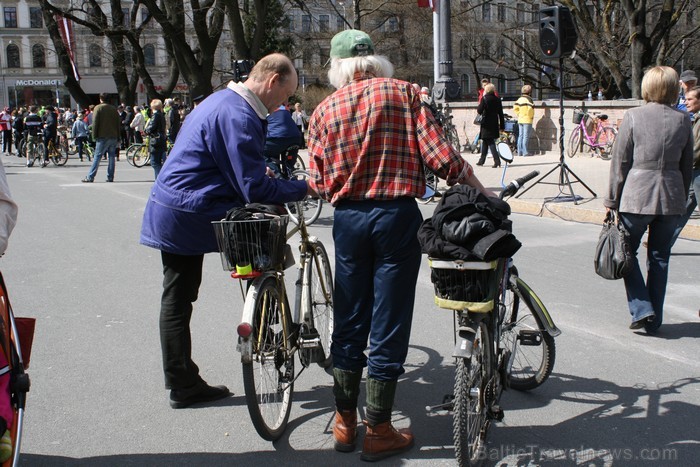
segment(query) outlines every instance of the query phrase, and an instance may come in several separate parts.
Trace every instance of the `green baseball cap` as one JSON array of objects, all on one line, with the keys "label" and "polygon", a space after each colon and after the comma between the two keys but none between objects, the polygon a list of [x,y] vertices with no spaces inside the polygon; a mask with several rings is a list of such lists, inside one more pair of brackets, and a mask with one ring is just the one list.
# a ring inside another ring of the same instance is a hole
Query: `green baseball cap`
[{"label": "green baseball cap", "polygon": [[374,46],[369,35],[362,31],[356,30],[345,30],[335,35],[331,41],[331,46],[330,57],[344,59],[359,56],[374,55]]}]

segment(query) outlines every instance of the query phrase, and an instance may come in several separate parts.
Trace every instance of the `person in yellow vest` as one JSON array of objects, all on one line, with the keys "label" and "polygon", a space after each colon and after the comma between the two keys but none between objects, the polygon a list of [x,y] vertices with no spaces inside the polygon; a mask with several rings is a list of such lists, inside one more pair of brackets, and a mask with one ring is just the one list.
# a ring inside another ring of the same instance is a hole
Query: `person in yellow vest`
[{"label": "person in yellow vest", "polygon": [[534,118],[534,103],[531,97],[532,85],[523,85],[521,91],[521,95],[514,105],[513,109],[518,121],[518,127],[519,131],[517,145],[517,150],[518,156],[530,156],[528,148],[528,143]]}]

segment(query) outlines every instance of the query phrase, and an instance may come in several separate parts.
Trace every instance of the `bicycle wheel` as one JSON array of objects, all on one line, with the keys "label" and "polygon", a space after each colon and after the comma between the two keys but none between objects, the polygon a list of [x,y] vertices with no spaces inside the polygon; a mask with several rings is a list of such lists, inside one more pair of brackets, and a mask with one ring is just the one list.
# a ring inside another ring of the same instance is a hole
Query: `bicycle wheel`
[{"label": "bicycle wheel", "polygon": [[41,164],[45,153],[45,146],[43,142],[35,142],[33,150],[31,160],[33,165],[38,159]]},{"label": "bicycle wheel", "polygon": [[438,187],[439,179],[435,173],[425,166],[422,168],[424,169],[426,185],[426,192],[424,196],[416,199],[420,204],[426,204],[430,202],[434,199],[435,195],[438,191]]},{"label": "bicycle wheel", "polygon": [[69,155],[73,155],[77,153],[77,146],[74,139],[72,138],[65,138],[66,144],[66,153]]},{"label": "bicycle wheel", "polygon": [[57,166],[62,166],[66,164],[67,160],[67,156],[62,153],[59,147],[52,145],[50,150],[49,157],[52,163]]},{"label": "bicycle wheel", "polygon": [[510,282],[506,292],[505,311],[501,335],[501,347],[509,352],[508,358],[513,362],[507,377],[510,387],[517,390],[528,390],[533,389],[544,383],[551,373],[554,365],[555,357],[555,346],[554,339],[545,329],[539,317],[532,309],[531,304],[536,302],[541,303],[540,299],[517,275],[517,270],[513,269]]},{"label": "bicycle wheel", "polygon": [[132,162],[134,166],[140,168],[146,166],[150,161],[150,155],[148,150],[148,146],[144,145],[136,149],[133,155]]},{"label": "bicycle wheel", "polygon": [[310,263],[306,267],[305,273],[307,277],[305,282],[310,287],[302,292],[306,295],[304,303],[306,303],[310,321],[309,325],[311,334],[318,334],[321,346],[320,351],[316,355],[316,362],[323,368],[328,368],[332,362],[331,352],[330,354],[334,321],[333,312],[333,276],[327,251],[322,243],[317,242],[312,245],[313,249]]},{"label": "bicycle wheel", "polygon": [[134,166],[134,156],[137,151],[142,145],[137,143],[136,143],[129,146],[126,151],[126,156],[127,162],[133,166]]},{"label": "bicycle wheel", "polygon": [[572,132],[572,133],[569,139],[567,155],[570,157],[574,157],[576,155],[580,148],[581,131],[579,127]]},{"label": "bicycle wheel", "polygon": [[[308,196],[306,196],[302,201],[298,202],[286,203],[285,207],[290,217],[291,221],[298,225],[298,215],[297,210],[300,209],[306,225],[311,225],[319,218],[322,208],[322,200]],[[291,180],[306,180],[309,176],[308,172],[304,170],[296,170],[292,172]]]},{"label": "bicycle wheel", "polygon": [[488,328],[484,322],[480,322],[477,331],[473,346],[471,358],[459,358],[457,362],[454,392],[453,437],[457,462],[459,466],[470,466],[479,465],[484,459],[485,440],[489,422],[487,416],[486,391],[492,359]]},{"label": "bicycle wheel", "polygon": [[617,131],[611,127],[604,127],[598,134],[596,142],[598,146],[599,151],[598,152],[600,158],[604,160],[609,160],[612,155],[612,149],[617,135]]},{"label": "bicycle wheel", "polygon": [[461,152],[461,147],[459,138],[458,133],[456,127],[452,126],[451,125],[449,129],[447,132],[447,138],[448,140],[457,151],[457,152]]},{"label": "bicycle wheel", "polygon": [[299,156],[296,161],[294,166],[294,170],[306,170],[306,166],[305,163],[301,157]]},{"label": "bicycle wheel", "polygon": [[286,428],[291,409],[294,377],[294,357],[292,353],[291,323],[288,315],[284,310],[279,288],[274,277],[269,277],[263,281],[257,290],[250,289],[246,300],[254,299],[253,333],[252,362],[242,364],[244,389],[248,410],[255,429],[262,438],[269,441],[274,441],[280,438]]}]

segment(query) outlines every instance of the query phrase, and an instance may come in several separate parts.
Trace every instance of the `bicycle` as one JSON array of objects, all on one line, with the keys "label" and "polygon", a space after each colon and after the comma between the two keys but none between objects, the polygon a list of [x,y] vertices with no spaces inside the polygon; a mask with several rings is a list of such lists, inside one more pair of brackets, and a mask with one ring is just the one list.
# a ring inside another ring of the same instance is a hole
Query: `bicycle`
[{"label": "bicycle", "polygon": [[[567,153],[569,157],[574,157],[579,150],[583,150],[583,145],[588,146],[590,151],[603,160],[608,160],[611,158],[612,148],[618,131],[612,126],[608,126],[603,123],[607,121],[608,116],[604,114],[591,113],[582,111],[578,108],[574,108],[574,112],[573,123],[577,124],[577,128],[573,130],[568,142],[568,149]],[[592,132],[589,134],[587,126],[591,126]]]},{"label": "bicycle", "polygon": [[[139,168],[144,166],[150,164],[149,136],[144,136],[143,143],[134,143],[127,148],[126,155],[127,162],[134,166]],[[172,148],[173,144],[170,140],[166,140],[166,154],[162,161],[164,163]]]},{"label": "bicycle", "polygon": [[20,147],[20,153],[22,157],[26,158],[28,167],[32,167],[37,160],[42,161],[45,154],[45,146],[40,136],[25,134]]},{"label": "bicycle", "polygon": [[[309,233],[303,216],[290,232],[286,233],[289,216],[257,213],[244,220],[240,214],[214,224],[224,269],[232,272],[231,276],[238,279],[245,300],[240,324],[237,328],[238,340],[237,350],[241,353],[241,359],[246,402],[253,425],[260,436],[267,441],[275,441],[283,435],[289,419],[292,403],[294,383],[304,370],[314,363],[325,369],[331,365],[330,347],[333,328],[333,280],[329,257],[323,244]],[[294,259],[287,241],[296,233],[300,234],[298,270],[294,296],[294,308],[290,309],[284,271]],[[295,355],[298,355],[302,369],[295,376]],[[243,289],[243,281],[248,281],[247,293]]]},{"label": "bicycle", "polygon": [[[288,148],[275,158],[268,157],[266,160],[267,165],[276,175],[288,180],[307,180],[310,174],[306,171],[304,162],[298,154],[299,146],[293,145]],[[286,211],[293,223],[298,224],[298,213],[301,213],[306,225],[312,225],[320,216],[322,210],[323,202],[320,198],[314,198],[307,195],[302,201],[289,203],[284,204]]]},{"label": "bicycle", "polygon": [[58,166],[62,166],[66,164],[68,159],[67,153],[64,155],[60,149],[60,143],[57,145],[53,140],[49,140],[47,147],[48,158],[54,165]]},{"label": "bicycle", "polygon": [[445,103],[436,107],[433,107],[434,104],[430,105],[435,109],[434,114],[438,123],[442,128],[448,142],[459,152],[461,152],[461,145],[456,127],[453,123],[453,116],[449,107],[449,104]]},{"label": "bicycle", "polygon": [[[437,306],[455,311],[455,345],[453,356],[456,360],[454,393],[445,397],[442,404],[426,407],[428,411],[445,409],[453,411],[453,438],[458,465],[479,465],[486,457],[485,444],[490,423],[503,420],[504,413],[499,404],[503,389],[530,390],[542,385],[551,374],[555,360],[555,337],[560,334],[542,301],[530,287],[520,278],[512,258],[503,258],[489,262],[463,261],[429,258],[435,290]],[[535,171],[509,184],[501,193],[501,198],[514,195],[523,184],[539,174]]]}]

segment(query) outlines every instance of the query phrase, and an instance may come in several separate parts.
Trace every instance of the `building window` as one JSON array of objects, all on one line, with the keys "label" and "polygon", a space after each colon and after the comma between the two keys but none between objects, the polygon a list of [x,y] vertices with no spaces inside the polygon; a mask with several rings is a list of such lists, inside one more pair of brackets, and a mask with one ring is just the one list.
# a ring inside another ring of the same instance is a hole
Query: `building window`
[{"label": "building window", "polygon": [[399,27],[398,18],[396,17],[390,17],[388,21],[388,27],[390,32],[397,32],[399,31]]},{"label": "building window", "polygon": [[101,49],[99,45],[95,44],[91,44],[89,47],[89,67],[102,67],[101,53]]},{"label": "building window", "polygon": [[[149,12],[145,7],[140,10],[141,16],[141,20],[142,26],[148,20],[149,14]],[[151,19],[147,27],[152,28],[153,26],[154,21],[152,20]]]},{"label": "building window", "polygon": [[485,22],[490,22],[491,20],[491,7],[490,3],[487,2],[483,4],[482,9],[482,20]]},{"label": "building window", "polygon": [[525,5],[522,3],[518,3],[517,6],[516,14],[516,18],[517,22],[521,24],[525,22]]},{"label": "building window", "polygon": [[499,3],[497,7],[497,12],[498,22],[505,22],[506,20],[506,7],[505,3]]},{"label": "building window", "polygon": [[45,50],[43,45],[39,44],[32,45],[32,64],[33,68],[46,68],[46,63]]},{"label": "building window", "polygon": [[330,16],[326,14],[321,14],[323,15],[319,15],[319,31],[322,32],[329,32]]},{"label": "building window", "polygon": [[147,44],[143,47],[144,61],[144,66],[155,66],[156,64],[155,46],[152,44]]},{"label": "building window", "polygon": [[339,15],[338,14],[336,21],[336,28],[339,32],[340,31],[345,29],[345,22],[343,16]]},{"label": "building window", "polygon": [[461,77],[461,83],[460,83],[462,90],[462,94],[464,95],[468,95],[470,91],[470,79],[468,74],[462,74]]},{"label": "building window", "polygon": [[536,4],[532,4],[531,15],[531,21],[534,22],[539,22],[539,4],[535,3]]},{"label": "building window", "polygon": [[128,28],[129,28],[130,24],[130,9],[128,8],[122,8],[123,20],[123,27]]},{"label": "building window", "polygon": [[490,56],[490,52],[491,44],[489,40],[490,39],[483,39],[481,43],[481,49],[482,55],[486,56]]},{"label": "building window", "polygon": [[499,95],[503,96],[506,94],[507,90],[507,82],[505,77],[503,74],[499,74],[497,80],[497,91]]},{"label": "building window", "polygon": [[330,48],[320,48],[319,53],[320,61],[320,65],[323,66],[327,64],[329,62],[330,58]]},{"label": "building window", "polygon": [[18,46],[14,44],[9,44],[6,49],[6,58],[7,68],[20,68],[20,54]]},{"label": "building window", "polygon": [[16,7],[4,7],[4,24],[5,28],[17,28],[17,11]]},{"label": "building window", "polygon": [[41,8],[37,7],[29,7],[30,17],[30,27],[37,29],[43,29],[43,18]]},{"label": "building window", "polygon": [[506,58],[506,54],[507,52],[506,48],[505,41],[501,40],[498,43],[497,53],[497,57],[498,59],[502,59]]},{"label": "building window", "polygon": [[468,50],[468,41],[465,39],[460,39],[459,48],[459,58],[461,59],[465,59],[469,57]]},{"label": "building window", "polygon": [[295,25],[294,16],[287,16],[288,26],[288,31],[290,32],[294,32],[295,30]]},{"label": "building window", "polygon": [[311,32],[311,16],[309,15],[302,15],[302,26],[301,30],[304,34],[305,33]]}]

